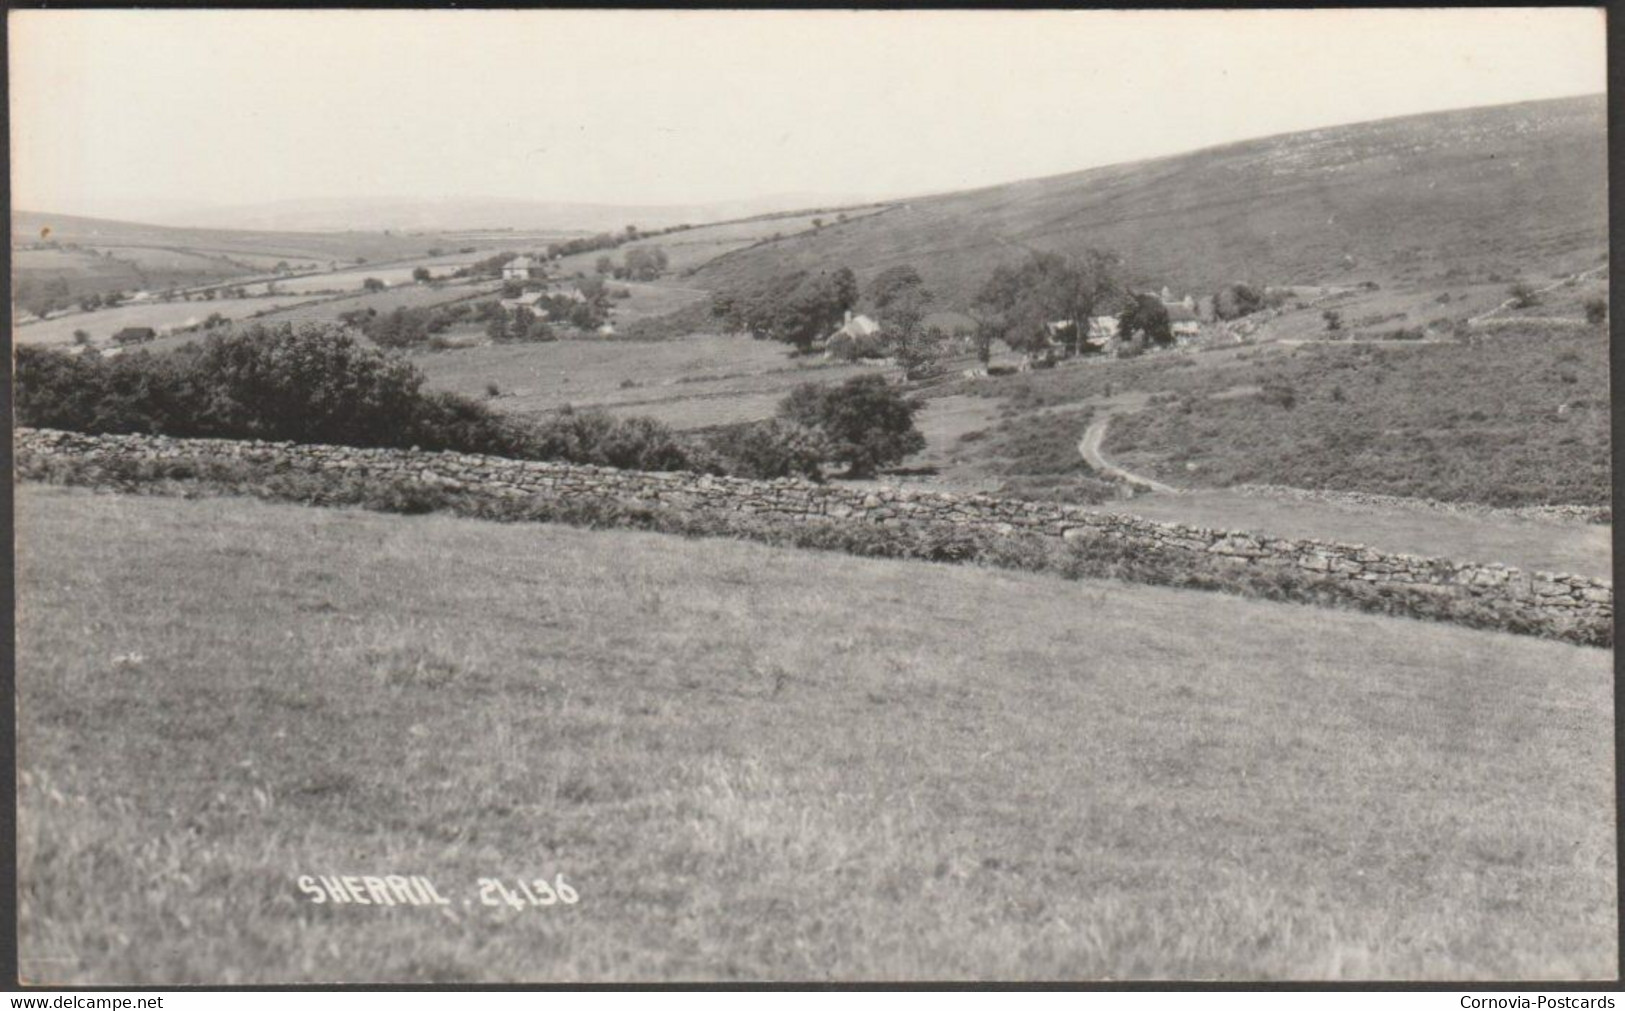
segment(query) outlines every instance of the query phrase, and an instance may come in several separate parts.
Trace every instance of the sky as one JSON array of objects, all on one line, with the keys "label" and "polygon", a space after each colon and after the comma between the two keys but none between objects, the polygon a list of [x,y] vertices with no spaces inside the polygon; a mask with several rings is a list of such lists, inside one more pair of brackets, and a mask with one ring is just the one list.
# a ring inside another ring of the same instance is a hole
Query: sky
[{"label": "sky", "polygon": [[1419,112],[1605,91],[1605,29],[1600,9],[1500,9],[1114,12],[324,11],[10,11],[13,207],[130,218],[156,210],[340,197],[497,198],[637,205],[708,202],[792,194],[888,197],[956,190],[1174,153],[1251,137]]}]

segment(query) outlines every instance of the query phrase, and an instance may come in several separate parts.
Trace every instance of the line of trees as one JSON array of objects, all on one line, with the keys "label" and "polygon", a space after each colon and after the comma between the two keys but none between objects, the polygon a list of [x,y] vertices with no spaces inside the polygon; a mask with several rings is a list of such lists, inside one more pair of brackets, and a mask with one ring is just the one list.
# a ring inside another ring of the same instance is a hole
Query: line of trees
[{"label": "line of trees", "polygon": [[337,324],[257,325],[164,352],[133,350],[112,359],[23,344],[16,351],[16,419],[21,425],[96,433],[132,433],[447,450],[651,470],[688,470],[763,478],[799,475],[821,480],[824,467],[840,462],[852,475],[867,475],[924,447],[913,419],[920,406],[878,375],[860,376],[834,387],[805,383],[782,400],[776,417],[707,436],[679,435],[652,419],[615,417],[600,411],[564,411],[540,422],[507,417],[468,397],[424,390],[424,377],[404,356],[360,343],[351,331]]},{"label": "line of trees", "polygon": [[770,339],[787,343],[804,352],[840,325],[845,314],[858,302],[859,285],[850,268],[842,267],[831,271],[798,271],[776,277],[753,291],[728,291],[715,294],[712,301],[712,315],[734,331],[748,333],[759,339]]},{"label": "line of trees", "polygon": [[423,391],[424,377],[405,359],[362,344],[339,325],[254,326],[165,352],[129,351],[120,356],[74,355],[25,344],[16,353],[16,410],[19,424],[96,433],[135,433],[393,447],[413,446],[511,455],[524,447],[518,433],[478,403],[449,393]]},{"label": "line of trees", "polygon": [[458,323],[470,319],[475,313],[475,307],[466,301],[445,305],[426,307],[398,307],[382,314],[373,308],[351,310],[340,315],[340,322],[359,329],[372,341],[380,347],[402,349],[416,347],[431,343],[432,339]]},{"label": "line of trees", "polygon": [[[623,257],[624,265],[616,268],[611,262],[608,272],[618,279],[629,279],[637,281],[652,281],[661,276],[668,267],[669,260],[664,250],[656,246],[635,246],[627,249]],[[609,257],[601,257],[598,262],[598,272],[602,274],[606,273],[604,266],[609,261]]]},{"label": "line of trees", "polygon": [[973,299],[971,310],[980,331],[985,329],[1015,350],[1033,353],[1048,351],[1056,343],[1067,356],[1086,352],[1089,320],[1128,293],[1120,275],[1120,260],[1115,255],[1091,249],[1078,258],[1050,252],[1034,252],[1018,264],[998,266]]}]

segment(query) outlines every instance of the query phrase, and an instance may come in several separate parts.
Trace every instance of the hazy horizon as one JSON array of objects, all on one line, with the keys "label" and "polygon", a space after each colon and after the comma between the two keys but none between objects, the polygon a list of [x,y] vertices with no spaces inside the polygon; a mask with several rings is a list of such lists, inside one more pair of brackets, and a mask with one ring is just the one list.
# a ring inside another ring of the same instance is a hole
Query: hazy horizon
[{"label": "hazy horizon", "polygon": [[157,222],[279,204],[527,202],[622,207],[749,205],[788,210],[807,200],[862,202],[969,189],[1169,155],[1265,136],[1436,111],[1601,93],[1605,87],[1604,23],[1597,9],[1508,9],[1137,12],[311,11],[11,11],[13,208]]}]

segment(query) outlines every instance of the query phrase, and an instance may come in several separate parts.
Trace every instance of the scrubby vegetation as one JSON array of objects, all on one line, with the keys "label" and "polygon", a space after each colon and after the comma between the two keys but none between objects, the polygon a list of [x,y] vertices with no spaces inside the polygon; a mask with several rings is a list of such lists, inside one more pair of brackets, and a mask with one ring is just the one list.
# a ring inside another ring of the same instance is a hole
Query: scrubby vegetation
[{"label": "scrubby vegetation", "polygon": [[[1154,408],[1115,420],[1106,447],[1112,454],[1133,454],[1200,484],[1274,483],[1314,489],[1353,490],[1500,506],[1555,504],[1606,505],[1611,495],[1606,342],[1599,333],[1553,329],[1482,336],[1472,342],[1406,349],[1332,348],[1254,359],[1239,368],[1190,371],[1177,407]],[[1215,398],[1212,394],[1244,381],[1262,386],[1259,395]]]},{"label": "scrubby vegetation", "polygon": [[[1084,368],[1037,371],[959,385],[957,391],[1002,400],[1005,417],[1012,419],[1134,391],[1158,396],[1156,404],[1113,420],[1104,449],[1125,465],[1187,487],[1254,483],[1376,493],[1497,506],[1607,504],[1611,495],[1607,343],[1604,331],[1529,323],[1474,335],[1468,340],[1388,347],[1333,344],[1292,350],[1262,346],[1221,360],[1185,355],[1098,362]],[[967,446],[967,457],[1034,472],[1037,460],[1060,452],[1030,438],[994,447],[985,441]],[[1057,432],[1052,445],[1062,446],[1065,432]]]},{"label": "scrubby vegetation", "polygon": [[678,436],[667,427],[651,419],[638,417],[619,418],[602,411],[578,411],[566,409],[526,430],[525,456],[531,459],[550,460],[649,471],[707,470],[700,447]]},{"label": "scrubby vegetation", "polygon": [[760,421],[722,427],[708,438],[711,449],[719,455],[727,472],[739,476],[760,479],[795,477],[822,480],[824,464],[836,455],[828,438],[817,428],[779,417]]}]

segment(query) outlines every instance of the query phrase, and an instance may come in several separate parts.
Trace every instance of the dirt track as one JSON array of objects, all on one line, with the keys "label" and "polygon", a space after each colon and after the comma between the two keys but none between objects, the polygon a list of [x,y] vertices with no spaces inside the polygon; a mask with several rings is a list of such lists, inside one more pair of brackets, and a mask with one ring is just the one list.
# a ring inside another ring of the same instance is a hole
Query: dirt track
[{"label": "dirt track", "polygon": [[1147,477],[1130,472],[1114,464],[1104,456],[1101,448],[1112,414],[1104,413],[1087,427],[1078,446],[1080,454],[1091,467],[1102,474],[1145,487],[1155,492],[1171,495],[1180,494],[1179,489]]}]

